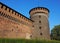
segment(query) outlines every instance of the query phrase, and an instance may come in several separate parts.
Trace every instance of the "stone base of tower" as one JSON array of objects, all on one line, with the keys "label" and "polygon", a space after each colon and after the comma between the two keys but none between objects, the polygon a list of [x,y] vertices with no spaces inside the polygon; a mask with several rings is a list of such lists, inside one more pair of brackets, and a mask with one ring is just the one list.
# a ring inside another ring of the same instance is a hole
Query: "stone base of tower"
[{"label": "stone base of tower", "polygon": [[32,34],[34,35],[31,37],[38,39],[50,39],[50,35],[49,26],[48,18],[49,10],[47,8],[43,7],[38,7],[31,9],[29,13],[30,13],[31,17],[31,20],[35,21],[33,23],[34,28]]}]

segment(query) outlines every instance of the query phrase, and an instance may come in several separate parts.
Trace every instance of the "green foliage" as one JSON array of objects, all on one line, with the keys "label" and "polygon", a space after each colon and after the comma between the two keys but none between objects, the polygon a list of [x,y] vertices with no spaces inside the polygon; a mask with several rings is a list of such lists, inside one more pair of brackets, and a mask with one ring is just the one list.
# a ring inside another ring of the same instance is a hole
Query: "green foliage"
[{"label": "green foliage", "polygon": [[29,39],[31,40],[23,39],[0,39],[0,43],[60,43],[60,41],[52,40],[54,41],[50,40],[37,40]]},{"label": "green foliage", "polygon": [[54,27],[51,31],[51,38],[55,40],[60,40],[60,25],[58,25]]}]

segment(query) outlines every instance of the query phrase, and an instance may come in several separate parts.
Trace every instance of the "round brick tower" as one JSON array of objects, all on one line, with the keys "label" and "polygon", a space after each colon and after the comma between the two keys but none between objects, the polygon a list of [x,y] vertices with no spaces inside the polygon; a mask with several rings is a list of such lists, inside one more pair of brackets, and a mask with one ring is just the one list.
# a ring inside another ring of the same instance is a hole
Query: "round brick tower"
[{"label": "round brick tower", "polygon": [[50,39],[50,36],[49,25],[48,19],[49,15],[48,17],[49,11],[47,8],[43,7],[36,7],[32,9],[31,9],[29,13],[30,13],[31,20],[33,20],[33,27],[34,29],[32,31],[32,38],[41,39]]}]

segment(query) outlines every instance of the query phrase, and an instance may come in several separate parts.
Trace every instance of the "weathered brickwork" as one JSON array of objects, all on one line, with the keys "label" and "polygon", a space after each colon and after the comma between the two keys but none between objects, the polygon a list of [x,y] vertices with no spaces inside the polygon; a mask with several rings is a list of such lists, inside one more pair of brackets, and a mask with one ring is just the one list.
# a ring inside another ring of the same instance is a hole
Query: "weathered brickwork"
[{"label": "weathered brickwork", "polygon": [[[31,28],[32,24],[32,21],[31,21],[25,17],[23,17],[23,16],[19,14],[14,11],[13,10],[13,14],[12,15],[12,10],[3,5],[4,4],[0,4],[0,37],[3,38],[29,38],[31,34],[31,32],[32,26]],[[10,12],[8,11],[10,10]],[[29,37],[28,35],[29,33]],[[5,9],[6,9],[6,10],[5,11]],[[16,13],[16,14],[15,15],[15,13]]]},{"label": "weathered brickwork", "polygon": [[[30,38],[36,39],[34,38],[41,39],[50,39],[50,38],[49,34],[50,36],[49,32],[49,28],[48,17],[48,13],[49,13],[48,9],[44,8],[39,7],[41,8],[35,8],[33,9],[29,12],[31,17],[30,19],[26,17],[20,13],[12,9],[4,4],[0,3],[0,38],[19,38],[32,39]],[[41,15],[42,13],[41,19],[39,17],[39,15]],[[40,29],[42,27],[42,28],[40,31],[39,27]],[[41,21],[39,21],[40,19]],[[38,15],[38,16],[37,17],[37,15]],[[44,21],[45,21],[45,22],[44,23]],[[38,24],[38,22],[39,22],[39,23]],[[40,27],[40,26],[41,26],[41,27]]]},{"label": "weathered brickwork", "polygon": [[31,33],[34,34],[32,36],[33,38],[44,39],[50,39],[50,38],[49,25],[48,19],[49,15],[47,14],[49,14],[49,10],[47,8],[43,7],[36,7],[32,9],[31,9],[29,13],[30,13],[31,17],[31,20],[35,21],[33,23],[34,29],[32,30],[35,30]]},{"label": "weathered brickwork", "polygon": [[8,19],[1,16],[0,17],[0,37],[3,38],[26,38],[26,33],[32,34],[31,33],[31,28],[28,27],[28,26],[21,23],[18,23],[14,21]]}]

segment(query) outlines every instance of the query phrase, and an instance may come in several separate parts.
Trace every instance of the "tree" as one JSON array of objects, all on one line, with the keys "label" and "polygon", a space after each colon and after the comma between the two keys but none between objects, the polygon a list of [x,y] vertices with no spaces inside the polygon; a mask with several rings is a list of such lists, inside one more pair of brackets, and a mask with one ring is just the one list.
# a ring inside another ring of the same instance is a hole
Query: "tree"
[{"label": "tree", "polygon": [[60,25],[56,25],[51,31],[51,39],[58,40],[60,40]]}]

